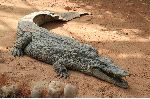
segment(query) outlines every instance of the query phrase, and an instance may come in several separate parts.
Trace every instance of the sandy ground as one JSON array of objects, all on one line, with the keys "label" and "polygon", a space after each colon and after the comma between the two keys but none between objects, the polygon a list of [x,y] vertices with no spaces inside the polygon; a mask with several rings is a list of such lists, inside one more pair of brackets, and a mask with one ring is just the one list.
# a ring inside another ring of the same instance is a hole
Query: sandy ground
[{"label": "sandy ground", "polygon": [[[150,97],[150,33],[150,0],[82,0],[30,0],[0,0],[0,86],[7,84],[17,83],[22,85],[22,93],[24,97],[28,97],[30,93],[30,87],[34,82],[39,81],[44,81],[59,80],[59,81],[71,83],[77,86],[79,91],[78,97]],[[92,13],[92,15],[84,16],[66,23],[57,22],[45,24],[43,27],[58,33],[64,35],[78,39],[79,41],[93,45],[98,50],[101,55],[110,57],[114,60],[116,64],[128,71],[132,75],[126,78],[129,84],[129,89],[122,89],[98,79],[83,74],[78,72],[70,71],[70,79],[59,79],[54,71],[52,67],[47,64],[38,61],[27,56],[14,58],[10,55],[9,51],[13,44],[15,40],[16,34],[17,23],[20,18],[25,15],[38,10],[48,10],[61,12],[66,11],[88,11]]]}]

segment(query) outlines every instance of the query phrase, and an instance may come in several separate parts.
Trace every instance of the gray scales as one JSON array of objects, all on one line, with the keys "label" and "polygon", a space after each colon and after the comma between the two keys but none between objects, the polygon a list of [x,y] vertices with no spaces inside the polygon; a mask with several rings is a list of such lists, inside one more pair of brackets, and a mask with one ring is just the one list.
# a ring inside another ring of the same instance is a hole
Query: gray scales
[{"label": "gray scales", "polygon": [[67,78],[68,76],[68,69],[73,70],[79,71],[86,74],[93,76],[123,88],[128,88],[128,83],[123,79],[122,78],[129,75],[125,70],[119,68],[111,59],[104,57],[100,56],[95,48],[90,45],[81,43],[78,41],[74,39],[56,34],[52,32],[50,32],[46,29],[39,26],[47,22],[59,20],[59,21],[63,21],[65,22],[81,16],[82,15],[87,15],[90,13],[82,12],[71,12],[59,13],[47,11],[38,11],[40,12],[35,12],[25,16],[19,20],[17,30],[17,39],[11,51],[11,54],[16,57],[17,56],[22,56],[25,54],[43,62],[53,65],[54,69],[58,74],[61,77]]}]

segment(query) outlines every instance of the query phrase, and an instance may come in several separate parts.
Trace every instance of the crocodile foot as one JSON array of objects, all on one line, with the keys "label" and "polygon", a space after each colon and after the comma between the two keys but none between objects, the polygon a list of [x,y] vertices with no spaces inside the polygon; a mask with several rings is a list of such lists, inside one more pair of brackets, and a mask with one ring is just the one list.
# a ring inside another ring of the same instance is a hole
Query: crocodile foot
[{"label": "crocodile foot", "polygon": [[18,57],[23,56],[23,52],[22,49],[14,47],[11,49],[11,53],[14,57],[18,56],[20,56]]},{"label": "crocodile foot", "polygon": [[69,76],[68,73],[67,69],[65,68],[64,68],[58,67],[60,68],[55,68],[55,70],[58,75],[56,75],[62,77],[60,78],[64,77],[65,79]]}]

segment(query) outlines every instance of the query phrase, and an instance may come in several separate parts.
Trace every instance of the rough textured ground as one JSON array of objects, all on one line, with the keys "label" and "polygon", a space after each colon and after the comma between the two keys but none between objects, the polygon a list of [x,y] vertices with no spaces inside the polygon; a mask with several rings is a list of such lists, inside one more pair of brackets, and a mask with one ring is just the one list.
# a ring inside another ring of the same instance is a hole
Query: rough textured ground
[{"label": "rough textured ground", "polygon": [[[150,0],[82,0],[42,0],[0,0],[0,86],[7,84],[17,83],[22,86],[22,94],[27,97],[30,93],[30,87],[34,82],[39,81],[45,81],[58,80],[63,82],[67,82],[77,86],[79,91],[78,97],[150,97],[150,65],[149,67],[150,59],[150,8]],[[64,35],[75,38],[82,42],[90,44],[97,48],[100,54],[111,57],[121,68],[128,70],[131,76],[126,78],[129,84],[130,88],[128,89],[122,89],[110,84],[95,78],[82,74],[78,72],[70,71],[70,78],[66,80],[57,78],[55,73],[52,68],[52,67],[44,63],[38,61],[26,56],[18,58],[19,57],[15,58],[10,55],[9,51],[12,46],[16,36],[16,29],[18,20],[23,16],[38,10],[66,11],[88,11],[92,13],[92,15],[86,16],[73,20],[69,22],[65,23],[58,22],[45,24],[43,27],[58,33]]]}]

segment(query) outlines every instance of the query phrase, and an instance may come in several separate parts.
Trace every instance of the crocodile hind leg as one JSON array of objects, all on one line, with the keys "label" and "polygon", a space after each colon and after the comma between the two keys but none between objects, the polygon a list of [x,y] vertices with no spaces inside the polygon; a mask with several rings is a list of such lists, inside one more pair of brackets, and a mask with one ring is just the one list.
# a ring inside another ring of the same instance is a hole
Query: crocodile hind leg
[{"label": "crocodile hind leg", "polygon": [[54,69],[58,75],[58,76],[66,78],[69,76],[68,73],[68,71],[66,67],[65,68],[66,62],[66,60],[62,59],[60,59],[53,64],[54,68]]},{"label": "crocodile hind leg", "polygon": [[23,52],[24,48],[28,45],[31,40],[32,39],[31,34],[30,32],[27,32],[22,35],[23,36],[18,37],[16,42],[15,43],[15,44],[11,50],[11,53],[14,57],[19,56],[23,56]]}]

